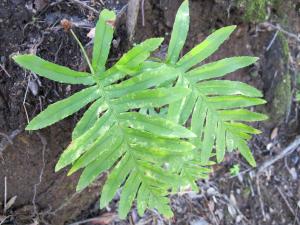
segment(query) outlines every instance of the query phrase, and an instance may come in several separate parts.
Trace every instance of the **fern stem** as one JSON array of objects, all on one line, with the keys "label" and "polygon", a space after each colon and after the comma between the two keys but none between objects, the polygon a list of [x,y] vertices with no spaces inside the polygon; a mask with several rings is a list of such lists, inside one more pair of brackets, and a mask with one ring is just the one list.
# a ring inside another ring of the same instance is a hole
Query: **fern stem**
[{"label": "fern stem", "polygon": [[78,44],[81,50],[82,51],[86,61],[87,62],[91,72],[93,75],[93,77],[95,73],[90,61],[84,48],[82,44],[79,40],[78,38],[72,29],[70,29],[70,31],[74,38]]}]

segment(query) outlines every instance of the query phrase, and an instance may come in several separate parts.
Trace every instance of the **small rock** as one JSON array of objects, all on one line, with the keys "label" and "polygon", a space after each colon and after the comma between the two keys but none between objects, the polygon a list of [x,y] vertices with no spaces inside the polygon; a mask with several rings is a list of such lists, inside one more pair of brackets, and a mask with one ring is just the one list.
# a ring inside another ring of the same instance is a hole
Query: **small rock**
[{"label": "small rock", "polygon": [[209,223],[205,220],[203,218],[199,218],[196,220],[194,220],[190,222],[190,225],[209,225]]},{"label": "small rock", "polygon": [[297,173],[295,168],[294,167],[289,170],[289,171],[291,175],[293,180],[296,181],[298,177]]},{"label": "small rock", "polygon": [[271,150],[272,146],[273,148],[273,143],[268,143],[266,147],[268,149],[266,150]]},{"label": "small rock", "polygon": [[29,80],[28,86],[32,94],[35,96],[38,94],[38,86],[36,81],[34,80]]},{"label": "small rock", "polygon": [[213,196],[217,194],[217,191],[213,188],[211,187],[207,189],[207,195],[210,196],[208,197]]},{"label": "small rock", "polygon": [[235,218],[237,213],[236,212],[235,208],[233,206],[229,205],[227,205],[227,208],[230,215],[234,218]]},{"label": "small rock", "polygon": [[243,217],[242,215],[238,215],[236,218],[236,223],[240,223],[242,221]]}]

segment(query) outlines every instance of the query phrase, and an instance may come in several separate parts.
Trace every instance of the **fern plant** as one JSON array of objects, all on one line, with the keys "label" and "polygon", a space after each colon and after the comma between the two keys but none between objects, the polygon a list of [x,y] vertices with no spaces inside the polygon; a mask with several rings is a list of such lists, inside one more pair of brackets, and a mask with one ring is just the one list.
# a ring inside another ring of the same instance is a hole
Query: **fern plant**
[{"label": "fern plant", "polygon": [[261,93],[253,87],[239,82],[218,80],[210,80],[251,64],[257,60],[252,57],[233,57],[192,69],[190,69],[213,53],[228,37],[233,30],[233,26],[220,29],[214,33],[179,60],[178,58],[184,44],[188,30],[189,20],[188,0],[185,0],[181,6],[176,17],[166,61],[151,61],[150,54],[159,47],[163,40],[162,38],[149,39],[134,47],[126,53],[111,68],[105,69],[114,30],[113,24],[115,13],[106,9],[101,12],[96,26],[95,39],[91,63],[83,47],[72,30],[71,31],[79,45],[89,66],[90,72],[79,72],[44,60],[34,55],[17,55],[13,57],[16,63],[25,68],[44,77],[62,83],[87,85],[87,87],[67,98],[50,105],[33,119],[25,129],[34,130],[43,128],[63,119],[89,104],[88,108],[73,130],[71,143],[62,154],[56,166],[56,172],[71,164],[68,176],[83,168],[77,187],[77,191],[82,190],[94,181],[103,171],[110,171],[101,193],[100,208],[107,206],[119,188],[122,187],[119,209],[120,218],[125,218],[136,198],[138,212],[141,216],[147,208],[156,209],[168,218],[173,215],[169,205],[168,195],[177,192],[180,188],[189,184],[196,188],[195,180],[207,177],[215,155],[218,162],[223,160],[226,148],[229,152],[237,147],[250,164],[254,166],[255,162],[247,145],[247,139],[260,131],[237,121],[257,121],[267,118],[263,115],[240,108],[262,104]]},{"label": "fern plant", "polygon": [[180,7],[176,16],[166,59],[166,63],[169,67],[174,68],[180,71],[175,86],[188,88],[191,92],[188,96],[178,101],[173,103],[169,106],[167,118],[175,122],[184,125],[188,125],[187,121],[191,116],[190,129],[198,136],[192,141],[198,151],[196,156],[203,164],[207,164],[212,156],[215,156],[217,162],[221,162],[224,158],[225,152],[235,149],[239,149],[241,153],[251,166],[255,166],[255,161],[247,144],[247,140],[251,139],[251,134],[258,134],[260,131],[242,122],[250,122],[264,120],[268,117],[264,115],[243,108],[257,105],[264,104],[265,100],[261,99],[262,93],[253,87],[241,82],[215,79],[222,77],[229,73],[252,64],[257,61],[256,57],[243,56],[227,58],[197,67],[197,65],[215,52],[219,47],[230,35],[234,30],[236,26],[230,26],[219,29],[210,35],[201,43],[191,50],[180,59],[178,59],[187,36],[189,23],[189,14],[188,1],[184,1]]}]

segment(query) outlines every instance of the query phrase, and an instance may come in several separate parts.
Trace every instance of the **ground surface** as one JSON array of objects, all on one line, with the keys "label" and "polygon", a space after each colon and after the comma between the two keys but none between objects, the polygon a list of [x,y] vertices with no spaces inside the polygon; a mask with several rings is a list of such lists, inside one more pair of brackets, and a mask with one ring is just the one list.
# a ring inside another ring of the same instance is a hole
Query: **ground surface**
[{"label": "ground surface", "polygon": [[[176,216],[169,221],[163,219],[155,212],[150,211],[142,218],[138,217],[134,208],[126,221],[120,221],[116,216],[117,196],[111,207],[99,212],[98,205],[99,190],[104,177],[100,178],[93,186],[79,194],[75,194],[75,186],[79,174],[67,178],[66,172],[54,173],[54,166],[60,154],[70,141],[70,133],[75,123],[81,117],[80,113],[41,131],[29,133],[24,131],[27,121],[51,103],[70,95],[82,87],[57,84],[24,71],[12,62],[11,55],[20,52],[33,52],[48,60],[80,70],[85,70],[86,66],[83,62],[79,49],[72,37],[60,27],[60,20],[64,18],[71,20],[77,26],[76,32],[89,49],[89,39],[85,36],[93,26],[97,17],[96,13],[75,1],[17,0],[1,0],[0,5],[0,183],[0,224],[15,224],[19,225],[40,224],[67,224],[92,218],[87,224],[190,224],[198,225],[215,224],[260,224],[289,225],[300,224],[300,181],[298,177],[300,170],[300,151],[296,150],[260,172],[251,168],[236,154],[228,155],[225,162],[215,167],[214,172],[208,181],[199,181],[201,193],[185,193],[172,197],[172,206]],[[258,162],[259,168],[279,154],[294,140],[299,133],[297,105],[286,93],[294,94],[300,44],[292,34],[300,32],[300,13],[295,4],[290,8],[286,7],[289,13],[283,17],[281,25],[288,33],[281,36],[268,23],[252,24],[243,20],[243,10],[232,6],[229,1],[195,0],[191,2],[191,27],[185,51],[189,49],[202,40],[213,30],[226,25],[237,24],[238,28],[229,41],[215,54],[208,60],[213,60],[236,55],[255,55],[261,58],[260,62],[256,65],[233,74],[228,78],[247,82],[262,90],[270,103],[260,110],[268,113],[271,118],[268,122],[256,125],[265,132],[251,140],[252,149]],[[139,42],[149,37],[166,36],[168,40],[176,11],[180,4],[180,0],[146,0],[140,10],[133,42]],[[118,44],[112,50],[109,61],[113,63],[130,45],[126,37],[126,16],[123,9],[125,1],[103,1],[107,7],[116,9],[119,14],[115,39]],[[99,11],[103,6],[101,1],[80,1]],[[232,176],[228,171],[234,164],[240,164],[240,176]],[[268,21],[275,25],[279,19],[274,8]],[[283,87],[283,93],[277,91],[287,79],[293,85]],[[6,212],[3,211],[5,198],[8,203]],[[164,55],[164,47],[158,54]],[[285,48],[288,41],[289,51]]]}]

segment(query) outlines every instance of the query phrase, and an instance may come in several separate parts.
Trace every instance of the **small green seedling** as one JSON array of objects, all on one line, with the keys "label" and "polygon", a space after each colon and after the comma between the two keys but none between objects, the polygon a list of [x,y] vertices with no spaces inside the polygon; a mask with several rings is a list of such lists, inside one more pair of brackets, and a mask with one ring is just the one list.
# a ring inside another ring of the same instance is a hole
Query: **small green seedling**
[{"label": "small green seedling", "polygon": [[240,172],[240,166],[237,164],[233,165],[230,169],[230,175],[233,176],[237,176]]},{"label": "small green seedling", "polygon": [[89,86],[65,99],[50,105],[33,119],[25,129],[36,130],[46,127],[71,115],[87,105],[88,108],[73,130],[71,143],[62,154],[55,168],[56,172],[70,165],[69,175],[83,168],[77,187],[77,191],[84,189],[105,171],[110,171],[101,193],[100,208],[107,206],[121,186],[122,189],[119,205],[119,216],[125,218],[135,198],[138,212],[141,216],[147,208],[155,209],[167,217],[171,217],[173,213],[169,205],[169,195],[177,192],[180,188],[189,185],[197,189],[195,181],[201,178],[207,178],[214,159],[220,162],[224,159],[225,151],[237,149],[251,165],[255,167],[255,162],[247,143],[253,133],[258,135],[259,131],[241,122],[259,121],[266,119],[265,115],[253,112],[244,108],[265,103],[259,90],[240,82],[216,79],[236,70],[253,64],[258,58],[245,56],[228,58],[198,67],[194,67],[215,52],[234,30],[235,26],[224,27],[216,31],[180,59],[178,59],[185,42],[189,26],[189,12],[188,1],[185,0],[180,7],[176,17],[166,60],[154,61],[149,60],[150,53],[159,47],[163,40],[162,38],[149,39],[135,46],[121,57],[111,68],[107,69],[106,64],[113,36],[115,15],[113,11],[103,10],[96,25],[95,40],[91,63],[82,46],[72,31],[82,50],[90,68],[90,72],[79,72],[44,60],[34,55],[19,55],[12,57],[20,66],[44,77],[58,82],[72,84],[81,84]]}]

